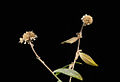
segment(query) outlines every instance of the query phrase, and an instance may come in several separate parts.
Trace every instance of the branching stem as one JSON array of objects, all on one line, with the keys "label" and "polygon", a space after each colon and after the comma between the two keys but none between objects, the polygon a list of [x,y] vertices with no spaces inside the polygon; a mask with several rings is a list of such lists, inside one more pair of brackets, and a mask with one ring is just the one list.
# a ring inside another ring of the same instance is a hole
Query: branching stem
[{"label": "branching stem", "polygon": [[[79,38],[78,41],[77,51],[76,52],[73,64],[72,69],[73,70],[75,66],[75,64],[78,58],[78,54],[77,54],[80,48],[80,40],[81,38]],[[83,27],[85,26],[84,22],[81,28],[79,33],[82,38],[82,33]],[[73,77],[70,77],[69,82],[71,82],[72,78]]]}]

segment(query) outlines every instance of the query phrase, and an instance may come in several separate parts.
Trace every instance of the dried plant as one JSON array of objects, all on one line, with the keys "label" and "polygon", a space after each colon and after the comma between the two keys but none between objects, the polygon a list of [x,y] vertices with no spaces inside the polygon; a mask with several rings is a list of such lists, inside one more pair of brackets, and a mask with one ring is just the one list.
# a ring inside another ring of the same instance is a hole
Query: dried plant
[{"label": "dried plant", "polygon": [[[74,70],[76,62],[77,61],[79,57],[87,64],[93,66],[98,66],[98,64],[96,64],[92,58],[88,55],[82,52],[82,50],[80,48],[80,43],[82,36],[83,29],[84,27],[93,23],[93,19],[92,16],[85,14],[81,19],[83,23],[79,33],[76,33],[77,36],[75,37],[73,37],[65,41],[61,42],[61,44],[68,43],[72,44],[77,41],[78,41],[77,49],[75,55],[74,61],[70,64],[68,66],[70,67],[68,69]],[[80,75],[79,80],[83,80],[82,76],[79,74]],[[69,82],[71,82],[72,77],[70,77]]]},{"label": "dried plant", "polygon": [[34,44],[32,43],[34,39],[35,40],[37,37],[37,35],[32,31],[27,31],[27,32],[23,34],[22,39],[21,37],[19,43],[24,43],[24,44],[28,43],[32,49],[32,50],[34,53],[36,57],[48,70],[53,74],[56,79],[58,79],[59,82],[63,82],[57,77],[58,76],[54,74],[54,73],[45,63],[36,52],[34,48]]},{"label": "dried plant", "polygon": [[22,39],[21,37],[19,43],[29,44],[37,59],[49,70],[58,81],[56,82],[62,82],[62,79],[61,81],[59,77],[58,79],[58,75],[62,73],[63,74],[70,76],[69,82],[71,82],[72,78],[72,77],[77,79],[79,80],[83,80],[83,78],[78,72],[74,70],[75,66],[75,64],[80,64],[82,63],[78,62],[77,61],[79,57],[87,64],[93,66],[98,66],[98,64],[96,64],[92,58],[88,55],[82,52],[82,50],[80,48],[80,43],[82,36],[83,29],[84,27],[93,23],[93,18],[89,15],[85,14],[81,19],[83,23],[79,33],[76,33],[76,36],[69,39],[65,41],[61,42],[61,44],[69,43],[72,44],[77,41],[78,41],[77,49],[75,55],[74,61],[70,64],[63,67],[55,70],[53,72],[45,63],[36,52],[34,48],[34,46],[33,42],[37,37],[37,35],[32,31],[27,31],[27,32],[23,34]]}]

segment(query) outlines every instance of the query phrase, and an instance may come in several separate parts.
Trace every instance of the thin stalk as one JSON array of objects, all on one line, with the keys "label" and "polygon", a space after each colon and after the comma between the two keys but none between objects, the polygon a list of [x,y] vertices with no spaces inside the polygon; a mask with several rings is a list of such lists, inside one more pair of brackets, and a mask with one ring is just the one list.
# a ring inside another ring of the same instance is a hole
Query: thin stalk
[{"label": "thin stalk", "polygon": [[62,82],[53,72],[45,63],[40,57],[40,55],[39,57],[35,50],[33,46],[34,46],[30,41],[30,45],[32,49],[32,50],[34,53],[37,59],[48,69],[57,80]]},{"label": "thin stalk", "polygon": [[[76,57],[78,52],[80,48],[80,39],[82,38],[79,38],[78,41],[77,49],[74,60],[72,70],[74,69],[76,61],[77,61]],[[79,35],[80,33],[82,37],[82,31],[84,26],[85,26],[84,22],[80,30]],[[69,82],[71,82],[72,78],[73,77],[70,77]]]}]

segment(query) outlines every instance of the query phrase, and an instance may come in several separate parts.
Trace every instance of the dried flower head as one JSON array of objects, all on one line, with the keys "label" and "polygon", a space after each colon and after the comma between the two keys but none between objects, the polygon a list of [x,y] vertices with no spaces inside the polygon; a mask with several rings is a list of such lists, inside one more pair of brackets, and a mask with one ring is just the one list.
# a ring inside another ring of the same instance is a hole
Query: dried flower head
[{"label": "dried flower head", "polygon": [[82,21],[85,25],[89,25],[93,23],[93,18],[89,15],[85,14],[81,19]]},{"label": "dried flower head", "polygon": [[28,44],[37,38],[37,35],[32,31],[27,31],[27,32],[23,34],[22,39],[21,37],[19,43],[23,43],[24,41],[24,44],[28,43]]}]

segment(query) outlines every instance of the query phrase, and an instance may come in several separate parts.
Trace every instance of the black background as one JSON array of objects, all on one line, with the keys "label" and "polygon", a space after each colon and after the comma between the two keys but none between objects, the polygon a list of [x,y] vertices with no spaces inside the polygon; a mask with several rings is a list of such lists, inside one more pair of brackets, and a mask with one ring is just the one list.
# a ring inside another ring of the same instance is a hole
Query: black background
[{"label": "black background", "polygon": [[[55,77],[37,60],[29,45],[19,44],[19,39],[25,31],[32,31],[36,33],[38,37],[34,43],[34,47],[36,51],[39,55],[46,63],[52,70],[62,67],[72,62],[73,62],[75,54],[77,47],[77,42],[73,44],[66,44],[62,45],[60,44],[61,42],[70,38],[77,35],[75,34],[80,30],[82,23],[81,19],[83,15],[87,14],[92,16],[94,20],[93,24],[90,25],[85,27],[83,31],[83,38],[81,39],[81,43],[80,47],[83,51],[91,56],[99,66],[100,67],[93,67],[86,64],[79,58],[78,61],[84,63],[81,65],[77,65],[75,66],[75,70],[79,72],[83,77],[84,78],[83,82],[96,82],[101,81],[104,77],[104,56],[97,52],[98,50],[99,41],[98,34],[98,28],[100,27],[97,22],[98,18],[96,17],[98,16],[97,12],[97,8],[83,7],[79,5],[75,6],[69,4],[67,5],[60,4],[48,5],[46,3],[45,5],[39,4],[29,4],[29,6],[25,4],[23,5],[26,7],[20,6],[15,9],[11,9],[9,13],[10,17],[8,20],[12,22],[10,23],[14,29],[15,33],[15,46],[12,63],[13,66],[11,66],[9,71],[14,74],[13,78],[9,78],[15,80],[14,78],[18,78],[16,80],[25,81],[29,81],[50,82],[55,82],[57,81]],[[60,74],[62,75],[59,76],[63,82],[68,82],[69,78],[68,76]],[[78,80],[73,78],[72,81],[75,82],[81,82]]]}]

